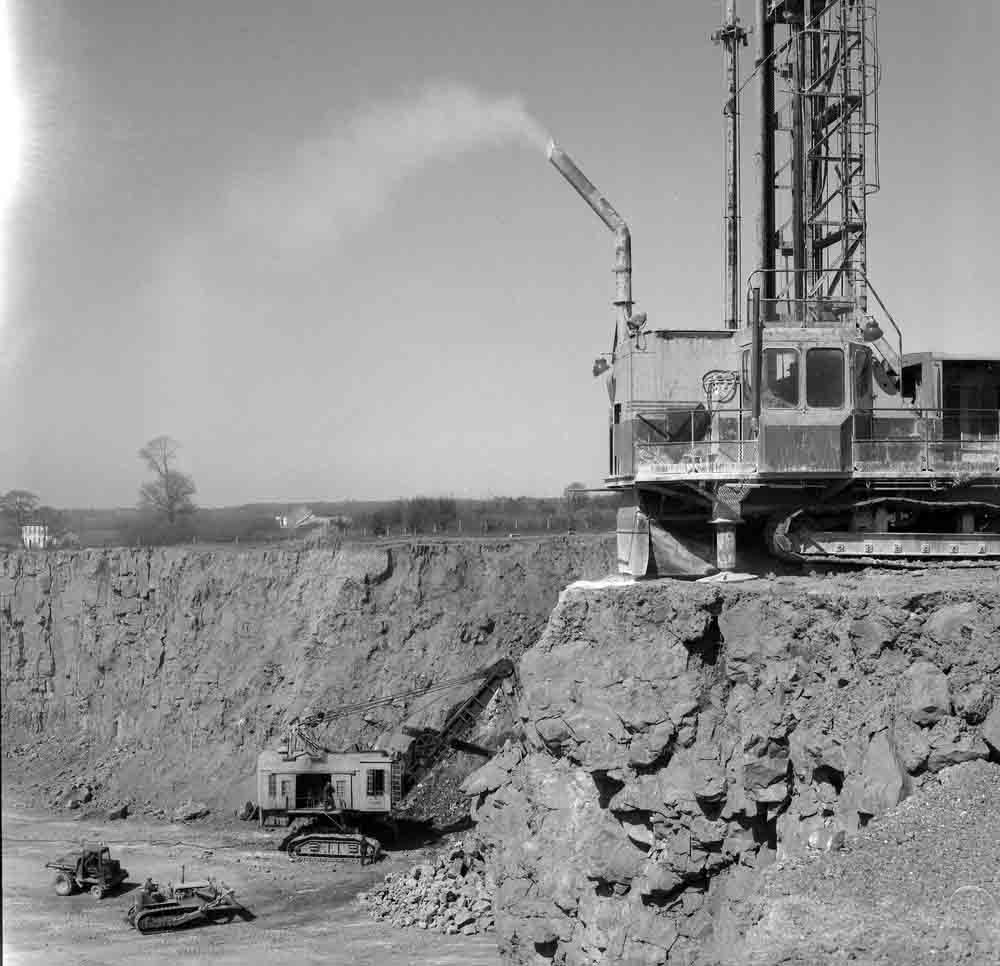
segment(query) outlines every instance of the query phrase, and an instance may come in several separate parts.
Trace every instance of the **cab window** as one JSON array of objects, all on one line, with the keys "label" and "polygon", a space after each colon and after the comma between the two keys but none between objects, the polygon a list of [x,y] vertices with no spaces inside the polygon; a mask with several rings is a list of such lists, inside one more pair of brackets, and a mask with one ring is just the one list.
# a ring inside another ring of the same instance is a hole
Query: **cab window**
[{"label": "cab window", "polygon": [[796,408],[799,400],[798,373],[798,351],[790,348],[768,348],[764,352],[762,405],[768,408]]},{"label": "cab window", "polygon": [[808,406],[818,408],[837,408],[844,405],[844,360],[842,348],[812,348],[806,352],[806,401]]},{"label": "cab window", "polygon": [[871,383],[871,354],[869,350],[857,348],[854,355],[854,401],[856,405],[867,402],[870,395]]},{"label": "cab window", "polygon": [[366,776],[366,794],[370,797],[379,797],[385,795],[385,774],[384,770],[368,769]]}]

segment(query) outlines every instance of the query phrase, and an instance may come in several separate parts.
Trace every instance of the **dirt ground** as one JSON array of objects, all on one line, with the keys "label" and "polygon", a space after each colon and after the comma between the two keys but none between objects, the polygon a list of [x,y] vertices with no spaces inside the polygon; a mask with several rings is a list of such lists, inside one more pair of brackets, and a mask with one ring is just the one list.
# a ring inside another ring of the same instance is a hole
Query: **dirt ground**
[{"label": "dirt ground", "polygon": [[[145,965],[209,962],[219,966],[253,963],[339,966],[407,966],[417,962],[431,966],[485,966],[499,962],[493,936],[446,936],[414,929],[401,930],[369,919],[354,896],[387,874],[420,862],[431,850],[398,852],[369,867],[311,862],[293,864],[273,848],[278,836],[238,822],[171,824],[131,818],[114,822],[64,817],[5,802],[2,815],[3,966],[27,966],[69,963],[79,966],[141,963]],[[141,935],[122,920],[138,886],[148,875],[161,884],[179,880],[182,866],[187,880],[211,877],[225,882],[257,918],[157,935]],[[53,893],[53,874],[44,864],[84,842],[104,842],[130,873],[122,889],[98,902],[87,893],[62,898]]]}]

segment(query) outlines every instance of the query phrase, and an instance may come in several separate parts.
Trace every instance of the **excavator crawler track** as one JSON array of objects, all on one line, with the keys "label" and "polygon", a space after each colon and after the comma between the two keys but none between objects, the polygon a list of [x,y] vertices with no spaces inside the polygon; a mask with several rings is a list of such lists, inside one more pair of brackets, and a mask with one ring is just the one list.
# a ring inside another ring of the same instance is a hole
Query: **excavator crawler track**
[{"label": "excavator crawler track", "polygon": [[315,832],[302,835],[292,840],[287,847],[289,857],[294,861],[320,861],[343,860],[356,861],[361,865],[370,864],[378,858],[381,850],[380,843],[369,837],[358,834],[323,832]]},{"label": "excavator crawler track", "polygon": [[[1000,563],[1000,532],[996,529],[1000,518],[1000,504],[984,501],[961,501],[904,497],[884,497],[833,506],[819,504],[801,507],[771,519],[765,531],[769,552],[780,559],[805,563],[833,563],[849,565],[918,568],[941,562],[991,564]],[[923,522],[945,524],[962,515],[972,525],[966,530],[946,529],[943,525],[932,529],[851,529],[848,522],[856,513],[864,511],[917,516]]]}]

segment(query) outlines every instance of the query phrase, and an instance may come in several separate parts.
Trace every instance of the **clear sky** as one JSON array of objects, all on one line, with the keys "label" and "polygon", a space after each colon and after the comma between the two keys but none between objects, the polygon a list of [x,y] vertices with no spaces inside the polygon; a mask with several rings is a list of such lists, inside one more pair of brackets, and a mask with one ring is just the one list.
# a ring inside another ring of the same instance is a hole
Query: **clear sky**
[{"label": "clear sky", "polygon": [[[173,435],[205,506],[261,500],[557,493],[571,480],[599,481],[604,469],[607,396],[589,366],[610,341],[612,237],[545,161],[538,130],[551,131],[632,226],[637,306],[657,325],[713,328],[720,320],[722,54],[708,39],[722,17],[715,0],[594,2],[435,0],[287,0],[9,0],[16,70],[28,124],[25,163],[6,225],[0,352],[0,491],[24,487],[61,506],[132,505],[144,473],[135,452],[155,434]],[[904,330],[907,348],[1000,353],[997,245],[996,3],[881,0],[881,193],[870,202],[870,275]],[[752,21],[752,3],[738,0],[738,13]]]}]

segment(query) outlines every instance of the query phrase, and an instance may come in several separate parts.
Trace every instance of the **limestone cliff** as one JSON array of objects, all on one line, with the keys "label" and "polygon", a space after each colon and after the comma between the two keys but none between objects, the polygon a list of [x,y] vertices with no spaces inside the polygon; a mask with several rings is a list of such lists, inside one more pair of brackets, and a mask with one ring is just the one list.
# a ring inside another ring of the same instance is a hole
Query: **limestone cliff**
[{"label": "limestone cliff", "polygon": [[500,949],[509,963],[686,963],[734,941],[739,928],[732,909],[753,890],[758,871],[786,851],[830,848],[909,794],[932,774],[953,763],[995,755],[1000,741],[1000,635],[1000,583],[994,570],[953,574],[783,579],[725,586],[670,582],[567,589],[540,640],[521,660],[523,742],[513,744],[467,781],[480,834],[489,847],[498,884],[495,907]]},{"label": "limestone cliff", "polygon": [[[576,576],[599,576],[614,567],[610,538],[576,538],[464,541],[348,546],[341,549],[216,551],[172,549],[0,554],[0,635],[3,741],[12,775],[19,761],[42,795],[54,782],[82,777],[98,782],[102,795],[170,804],[191,795],[215,805],[234,804],[252,796],[256,752],[273,739],[287,715],[305,707],[330,708],[464,674],[506,655],[516,656],[537,639],[561,589]],[[448,702],[441,702],[421,702],[342,721],[328,739],[339,746],[371,740],[415,710],[414,724],[434,724]]]}]

